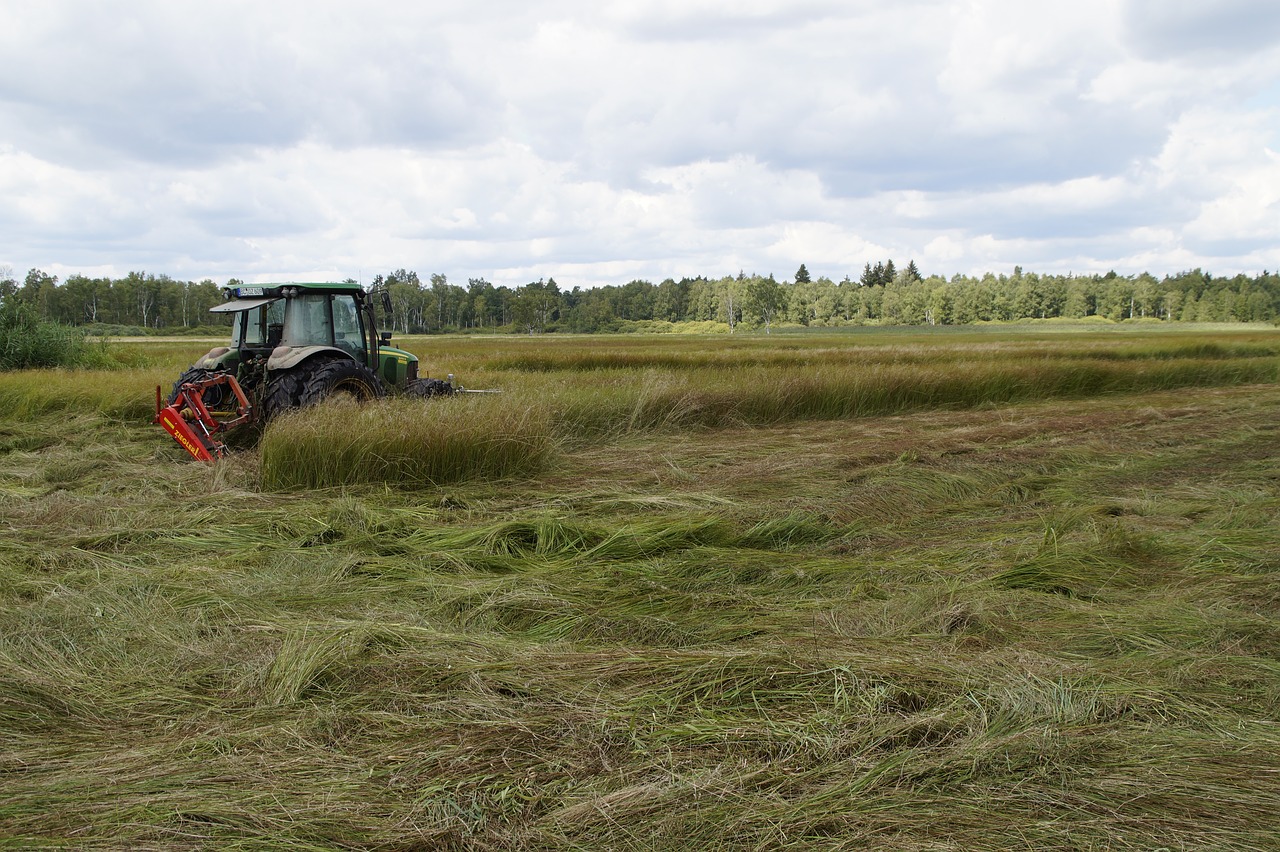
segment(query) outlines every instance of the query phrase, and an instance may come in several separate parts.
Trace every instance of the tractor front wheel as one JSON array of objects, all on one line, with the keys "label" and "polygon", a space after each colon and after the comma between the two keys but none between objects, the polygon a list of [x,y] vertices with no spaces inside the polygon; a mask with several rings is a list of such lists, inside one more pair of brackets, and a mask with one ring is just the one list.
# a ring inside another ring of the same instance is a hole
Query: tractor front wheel
[{"label": "tractor front wheel", "polygon": [[[168,397],[167,404],[172,405],[177,399],[181,386],[186,383],[203,381],[225,371],[211,370],[192,367],[185,370],[174,383]],[[211,410],[217,410],[223,402],[229,399],[229,392],[225,383],[206,388],[202,393],[201,398],[205,406]]]}]

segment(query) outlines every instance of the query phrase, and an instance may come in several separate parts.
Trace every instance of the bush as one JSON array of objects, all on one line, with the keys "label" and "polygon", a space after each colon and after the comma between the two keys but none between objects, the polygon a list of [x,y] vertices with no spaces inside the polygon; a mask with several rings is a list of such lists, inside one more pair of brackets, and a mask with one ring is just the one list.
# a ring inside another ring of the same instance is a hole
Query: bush
[{"label": "bush", "polygon": [[83,331],[42,320],[27,306],[9,299],[0,305],[0,370],[13,370],[37,367],[105,366],[110,360],[102,343],[94,345],[87,342]]},{"label": "bush", "polygon": [[711,320],[702,321],[686,321],[673,324],[672,332],[682,334],[729,334],[730,330],[727,323]]},{"label": "bush", "polygon": [[665,333],[672,333],[676,326],[671,322],[663,320],[623,320],[620,324],[620,330],[624,333],[646,333],[650,334]]},{"label": "bush", "polygon": [[228,337],[230,333],[230,325],[173,326],[157,328],[111,323],[92,323],[82,327],[85,334],[90,337],[116,338],[129,337],[147,338],[164,337],[194,337],[205,338],[209,337],[222,338]]},{"label": "bush", "polygon": [[109,338],[146,337],[155,335],[154,331],[146,327],[113,323],[93,323],[78,327],[87,337]]}]

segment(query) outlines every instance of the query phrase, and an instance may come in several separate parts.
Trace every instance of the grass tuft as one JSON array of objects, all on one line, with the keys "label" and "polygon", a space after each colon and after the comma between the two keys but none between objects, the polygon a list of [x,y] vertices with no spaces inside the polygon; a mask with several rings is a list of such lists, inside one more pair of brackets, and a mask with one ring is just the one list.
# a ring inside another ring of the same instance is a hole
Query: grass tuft
[{"label": "grass tuft", "polygon": [[269,490],[308,489],[393,481],[408,486],[433,486],[476,479],[491,480],[532,475],[544,469],[553,456],[555,445],[545,412],[535,405],[485,409],[490,398],[452,398],[430,401],[391,399],[359,407],[341,400],[284,415],[270,423],[261,440],[261,474],[263,487]]}]

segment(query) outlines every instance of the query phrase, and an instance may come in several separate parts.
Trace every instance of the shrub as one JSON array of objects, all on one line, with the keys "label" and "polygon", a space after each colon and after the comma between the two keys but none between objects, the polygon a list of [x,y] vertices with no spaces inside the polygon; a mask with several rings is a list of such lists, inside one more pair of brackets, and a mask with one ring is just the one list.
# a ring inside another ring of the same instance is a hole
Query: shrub
[{"label": "shrub", "polygon": [[68,367],[105,365],[110,361],[102,344],[90,344],[82,331],[42,320],[27,306],[10,299],[0,305],[0,370],[14,370],[35,367]]}]

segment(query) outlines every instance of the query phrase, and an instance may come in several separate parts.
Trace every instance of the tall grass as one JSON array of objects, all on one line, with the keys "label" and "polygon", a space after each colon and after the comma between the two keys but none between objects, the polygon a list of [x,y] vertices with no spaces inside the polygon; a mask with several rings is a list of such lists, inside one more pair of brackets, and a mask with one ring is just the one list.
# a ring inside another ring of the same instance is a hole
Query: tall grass
[{"label": "tall grass", "polygon": [[1083,397],[1101,394],[1276,380],[1278,364],[1274,359],[1260,362],[1181,361],[1156,365],[1130,362],[1118,365],[1045,363],[1037,364],[955,362],[944,368],[887,366],[863,370],[855,369],[832,373],[816,370],[796,376],[727,377],[712,395],[699,390],[687,391],[674,400],[668,395],[659,395],[645,407],[651,411],[646,420],[665,420],[674,416],[681,423],[693,422],[708,425],[735,421],[750,424],[888,414],[914,410],[942,408],[957,409],[1041,399]]},{"label": "tall grass", "polygon": [[640,430],[773,424],[792,421],[839,419],[937,409],[962,409],[1054,398],[1082,398],[1104,394],[1275,381],[1280,374],[1280,360],[1273,358],[1193,358],[1111,361],[1107,360],[1045,359],[1029,363],[1016,357],[987,360],[959,358],[948,363],[836,365],[822,363],[804,367],[705,367],[670,373],[658,371],[570,374],[520,382],[520,386],[531,389],[554,410],[558,428],[566,435],[614,435]]},{"label": "tall grass", "polygon": [[532,475],[540,471],[551,457],[555,443],[545,412],[532,405],[494,407],[485,405],[486,399],[446,399],[430,401],[394,399],[359,407],[340,400],[277,418],[266,430],[261,442],[263,486],[269,489],[310,488],[385,481],[417,485],[438,485],[470,479],[497,479]]},{"label": "tall grass", "polygon": [[57,412],[102,414],[111,417],[141,420],[153,415],[155,402],[154,388],[159,384],[167,391],[174,377],[166,371],[133,372],[116,369],[49,369],[22,370],[0,374],[0,409],[17,417],[26,418]]},{"label": "tall grass", "polygon": [[301,415],[280,424],[263,445],[265,482],[272,487],[313,487],[383,481],[428,485],[486,476],[524,475],[536,471],[554,443],[577,445],[632,434],[868,417],[917,411],[960,410],[1031,401],[1275,381],[1280,374],[1280,339],[1255,332],[1243,336],[1065,337],[1036,341],[968,336],[943,346],[936,337],[921,343],[892,337],[875,346],[836,346],[839,337],[789,337],[782,342],[741,339],[723,348],[706,348],[708,343],[644,339],[587,345],[578,340],[546,344],[500,341],[486,355],[473,340],[448,343],[476,364],[468,383],[500,387],[505,393],[476,400],[438,400],[428,408],[390,407],[386,414],[355,418]]}]

